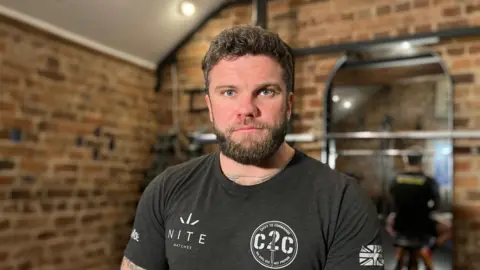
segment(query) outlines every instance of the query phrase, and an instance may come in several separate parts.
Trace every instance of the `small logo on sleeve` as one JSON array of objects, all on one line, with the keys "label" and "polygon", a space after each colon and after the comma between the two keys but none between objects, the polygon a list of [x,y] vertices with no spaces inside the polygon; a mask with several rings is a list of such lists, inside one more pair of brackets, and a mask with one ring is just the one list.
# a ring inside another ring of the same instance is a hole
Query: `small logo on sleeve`
[{"label": "small logo on sleeve", "polygon": [[133,231],[132,231],[130,236],[132,240],[133,239],[135,241],[139,242],[139,235],[138,233],[134,228]]},{"label": "small logo on sleeve", "polygon": [[359,256],[359,262],[361,266],[384,266],[383,248],[379,245],[368,245],[362,247]]}]

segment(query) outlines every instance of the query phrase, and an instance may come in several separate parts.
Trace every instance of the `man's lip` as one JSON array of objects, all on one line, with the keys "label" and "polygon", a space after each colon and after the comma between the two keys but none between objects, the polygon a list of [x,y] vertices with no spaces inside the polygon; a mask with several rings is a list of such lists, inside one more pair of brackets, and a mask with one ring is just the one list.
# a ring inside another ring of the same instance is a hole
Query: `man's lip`
[{"label": "man's lip", "polygon": [[260,129],[255,127],[251,126],[253,127],[243,127],[236,129],[236,131],[247,130]]}]

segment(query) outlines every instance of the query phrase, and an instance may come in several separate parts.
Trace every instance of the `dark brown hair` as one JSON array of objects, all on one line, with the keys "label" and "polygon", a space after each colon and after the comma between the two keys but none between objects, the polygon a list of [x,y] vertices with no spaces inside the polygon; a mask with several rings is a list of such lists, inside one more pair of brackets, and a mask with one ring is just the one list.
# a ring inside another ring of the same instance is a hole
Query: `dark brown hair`
[{"label": "dark brown hair", "polygon": [[284,81],[287,88],[287,92],[293,92],[294,74],[294,67],[293,54],[291,48],[276,34],[268,31],[260,27],[252,25],[237,25],[223,31],[211,41],[210,46],[202,61],[202,69],[204,76],[206,90],[208,94],[209,81],[209,74],[214,65],[224,58],[229,60],[246,55],[265,55],[270,57],[277,61],[282,66]]}]

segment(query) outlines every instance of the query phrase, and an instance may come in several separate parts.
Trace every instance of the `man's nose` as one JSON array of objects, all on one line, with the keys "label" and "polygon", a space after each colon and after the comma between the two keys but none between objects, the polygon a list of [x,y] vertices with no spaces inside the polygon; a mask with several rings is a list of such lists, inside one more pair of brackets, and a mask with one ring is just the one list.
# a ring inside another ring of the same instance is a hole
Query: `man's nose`
[{"label": "man's nose", "polygon": [[258,114],[258,109],[252,96],[245,96],[238,99],[238,103],[237,112],[239,116],[248,117],[256,117]]}]

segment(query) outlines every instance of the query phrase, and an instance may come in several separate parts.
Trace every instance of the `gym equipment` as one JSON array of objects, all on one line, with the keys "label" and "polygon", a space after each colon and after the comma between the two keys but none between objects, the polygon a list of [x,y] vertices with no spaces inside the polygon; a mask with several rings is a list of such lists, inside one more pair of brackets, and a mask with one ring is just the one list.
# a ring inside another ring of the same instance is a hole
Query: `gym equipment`
[{"label": "gym equipment", "polygon": [[[151,146],[150,152],[155,155],[150,168],[145,173],[145,180],[142,187],[142,191],[154,178],[168,167],[174,164],[198,157],[202,156],[205,153],[202,145],[195,142],[194,138],[191,137],[183,132],[172,129],[166,134],[157,136],[157,142]],[[182,152],[175,154],[178,150]],[[173,156],[177,159],[171,157]]]},{"label": "gym equipment", "polygon": [[169,161],[174,152],[174,142],[176,138],[176,133],[169,133],[169,134],[157,136],[157,142],[151,146],[150,152],[154,154],[154,157],[150,168],[146,170],[144,175],[145,179],[143,184],[141,188],[142,192],[146,187],[155,177],[166,169],[170,165]]},{"label": "gym equipment", "polygon": [[[318,135],[310,133],[291,133],[286,135],[285,140],[293,142],[313,142],[332,139],[416,139],[420,140],[425,139],[480,139],[480,131],[464,130],[456,130],[452,131],[399,131],[377,132],[364,131],[360,132],[348,132],[330,133],[323,135]],[[214,143],[216,140],[216,136],[212,133],[192,133],[190,136],[194,138],[199,143]]]}]

